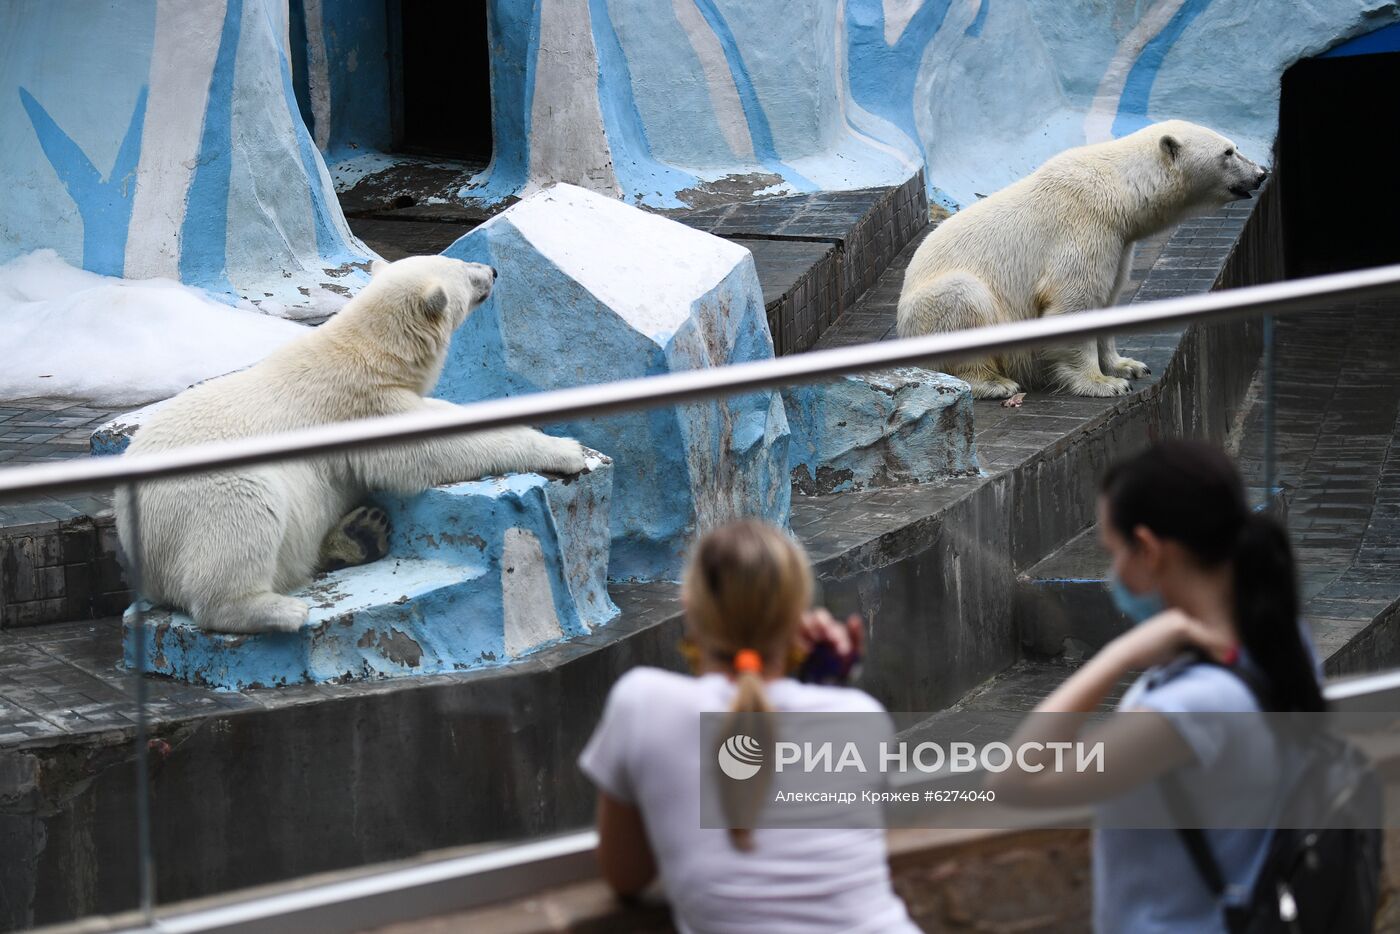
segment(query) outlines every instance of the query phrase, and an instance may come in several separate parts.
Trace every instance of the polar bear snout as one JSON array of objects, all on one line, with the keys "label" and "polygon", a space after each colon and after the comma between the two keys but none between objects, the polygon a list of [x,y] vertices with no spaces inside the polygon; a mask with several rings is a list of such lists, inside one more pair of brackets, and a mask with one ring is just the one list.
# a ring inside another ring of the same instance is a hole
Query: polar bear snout
[{"label": "polar bear snout", "polygon": [[1263,185],[1269,174],[1268,169],[1251,163],[1253,171],[1252,178],[1247,182],[1238,183],[1229,187],[1230,193],[1240,199],[1249,199],[1254,191],[1258,190]]}]

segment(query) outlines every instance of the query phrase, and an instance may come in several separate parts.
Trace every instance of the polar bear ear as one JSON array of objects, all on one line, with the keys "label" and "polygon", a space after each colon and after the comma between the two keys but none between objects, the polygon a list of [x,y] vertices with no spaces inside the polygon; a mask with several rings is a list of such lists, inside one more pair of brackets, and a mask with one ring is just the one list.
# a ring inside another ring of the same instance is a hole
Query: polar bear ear
[{"label": "polar bear ear", "polygon": [[428,317],[438,317],[445,313],[448,305],[448,297],[446,291],[440,283],[434,282],[425,286],[421,293],[422,308]]},{"label": "polar bear ear", "polygon": [[376,259],[372,261],[370,268],[371,278],[376,277],[385,271],[390,264],[382,259]]},{"label": "polar bear ear", "polygon": [[1169,161],[1175,161],[1179,154],[1182,147],[1181,141],[1169,134],[1162,136],[1160,142],[1161,148]]}]

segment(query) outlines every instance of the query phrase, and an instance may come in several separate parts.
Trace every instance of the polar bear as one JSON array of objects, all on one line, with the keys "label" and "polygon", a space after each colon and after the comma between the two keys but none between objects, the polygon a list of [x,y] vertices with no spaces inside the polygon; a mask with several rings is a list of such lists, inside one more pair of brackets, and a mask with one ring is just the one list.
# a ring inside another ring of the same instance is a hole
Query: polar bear
[{"label": "polar bear", "polygon": [[[413,494],[439,484],[510,472],[539,471],[573,475],[585,469],[584,448],[575,440],[548,436],[531,428],[515,427],[156,481],[141,485],[136,494],[137,513],[127,489],[117,491],[117,526],[124,553],[138,560],[140,596],[188,612],[202,629],[221,632],[296,631],[308,618],[307,602],[285,594],[307,583],[322,561],[323,544],[348,513],[373,525],[383,517],[359,507],[370,490]],[[376,416],[453,409],[451,403],[424,397],[437,382],[454,329],[490,294],[496,273],[491,267],[438,256],[419,256],[373,265],[371,282],[328,323],[290,342],[250,368],[191,387],[165,404],[138,430],[125,456]]]},{"label": "polar bear", "polygon": [[[918,247],[906,272],[897,311],[897,333],[903,337],[964,329],[1111,306],[1131,266],[1133,243],[1195,214],[1249,195],[1263,183],[1268,171],[1244,157],[1230,140],[1206,128],[1175,119],[1152,125],[1117,140],[1071,149],[1053,157],[1031,175],[951,216]],[[1150,372],[1142,362],[1121,357],[1111,336],[1065,346],[945,364],[947,371],[968,381],[976,398],[1009,398],[1025,385],[1037,385],[1085,396],[1113,396],[1130,392],[1129,378],[1141,378]]]}]

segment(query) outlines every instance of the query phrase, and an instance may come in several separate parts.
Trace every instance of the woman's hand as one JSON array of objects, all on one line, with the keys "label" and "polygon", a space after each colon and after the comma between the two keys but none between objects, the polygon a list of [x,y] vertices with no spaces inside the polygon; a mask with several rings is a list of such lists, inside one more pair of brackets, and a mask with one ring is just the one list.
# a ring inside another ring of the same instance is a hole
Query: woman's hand
[{"label": "woman's hand", "polygon": [[826,609],[818,608],[804,613],[796,634],[796,647],[804,658],[795,675],[798,680],[809,683],[845,685],[849,682],[862,655],[864,632],[862,620],[858,614],[852,614],[843,625],[837,622]]},{"label": "woman's hand", "polygon": [[830,645],[838,657],[845,659],[861,655],[863,647],[864,633],[862,620],[859,614],[851,614],[844,624],[838,623],[826,608],[815,608],[804,612],[797,633],[797,645],[804,653],[809,653],[817,645],[823,643]]},{"label": "woman's hand", "polygon": [[1115,660],[1125,671],[1143,669],[1169,661],[1185,650],[1195,648],[1217,662],[1230,664],[1238,652],[1233,636],[1218,627],[1210,627],[1177,609],[1168,609],[1136,626],[1107,645],[1103,650],[1106,656]]}]

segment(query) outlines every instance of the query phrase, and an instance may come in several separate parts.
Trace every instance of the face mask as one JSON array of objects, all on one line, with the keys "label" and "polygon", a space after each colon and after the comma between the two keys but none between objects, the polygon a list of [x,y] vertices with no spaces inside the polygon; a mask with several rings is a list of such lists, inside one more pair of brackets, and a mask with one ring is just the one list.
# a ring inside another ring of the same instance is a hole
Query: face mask
[{"label": "face mask", "polygon": [[1153,591],[1141,595],[1133,593],[1124,585],[1115,572],[1110,572],[1108,587],[1115,606],[1137,625],[1167,609],[1165,603],[1159,592]]}]

